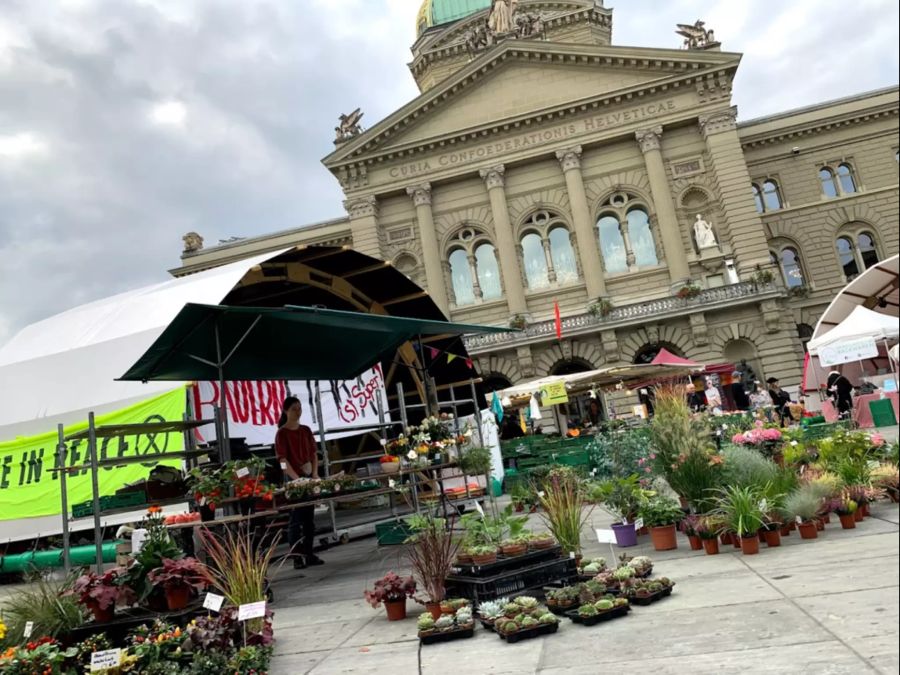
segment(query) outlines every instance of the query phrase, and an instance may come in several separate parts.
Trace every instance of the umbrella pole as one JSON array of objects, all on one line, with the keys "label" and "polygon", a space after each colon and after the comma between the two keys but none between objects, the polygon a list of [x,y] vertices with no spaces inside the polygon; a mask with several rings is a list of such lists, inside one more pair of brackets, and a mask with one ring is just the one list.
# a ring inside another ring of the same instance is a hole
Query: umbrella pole
[{"label": "umbrella pole", "polygon": [[219,323],[217,319],[214,330],[216,348],[217,366],[218,370],[221,408],[224,413],[222,417],[222,436],[219,440],[222,460],[226,462],[231,460],[231,454],[229,432],[227,397],[224,374],[224,364],[222,356],[221,343],[219,331]]}]

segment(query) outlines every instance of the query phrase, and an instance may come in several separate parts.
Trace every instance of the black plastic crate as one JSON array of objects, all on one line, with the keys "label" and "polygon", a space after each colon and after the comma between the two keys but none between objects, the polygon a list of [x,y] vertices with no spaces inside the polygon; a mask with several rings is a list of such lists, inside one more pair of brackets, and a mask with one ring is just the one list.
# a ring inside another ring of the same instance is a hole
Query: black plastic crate
[{"label": "black plastic crate", "polygon": [[672,587],[670,587],[645,597],[634,596],[629,598],[630,603],[633,605],[644,606],[648,606],[672,594]]},{"label": "black plastic crate", "polygon": [[559,630],[559,623],[546,624],[527,629],[523,629],[511,634],[507,634],[497,631],[497,635],[508,643],[515,643],[524,640],[531,639],[555,633]]},{"label": "black plastic crate", "polygon": [[569,558],[558,558],[554,560],[539,562],[528,567],[507,571],[487,578],[452,575],[447,578],[447,597],[467,598],[475,604],[521,593],[530,589],[539,589],[555,583],[570,583],[577,577],[576,560]]},{"label": "black plastic crate", "polygon": [[591,617],[584,617],[580,616],[578,610],[569,610],[564,615],[575,623],[587,626],[592,626],[599,623],[626,616],[630,610],[630,606],[626,605],[622,607],[615,608]]},{"label": "black plastic crate", "polygon": [[499,556],[495,562],[483,565],[467,564],[459,564],[454,567],[455,575],[469,577],[493,577],[502,572],[529,566],[542,561],[556,559],[561,556],[561,548],[558,544],[550,548],[532,551],[516,556]]},{"label": "black plastic crate", "polygon": [[471,628],[455,630],[448,632],[437,632],[427,635],[419,636],[420,643],[424,645],[428,645],[460,639],[464,639],[473,637],[475,628],[473,623]]}]

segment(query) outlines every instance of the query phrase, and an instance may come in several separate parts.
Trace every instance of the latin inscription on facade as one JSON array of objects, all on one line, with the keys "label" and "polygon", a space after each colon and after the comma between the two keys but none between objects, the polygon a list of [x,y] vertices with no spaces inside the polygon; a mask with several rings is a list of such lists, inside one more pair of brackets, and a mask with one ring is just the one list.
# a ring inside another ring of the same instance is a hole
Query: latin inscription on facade
[{"label": "latin inscription on facade", "polygon": [[692,176],[703,172],[703,166],[701,158],[697,158],[693,159],[671,164],[671,170],[674,178],[682,178]]},{"label": "latin inscription on facade", "polygon": [[410,178],[433,171],[458,166],[463,166],[492,159],[504,154],[555,143],[586,134],[648,120],[671,112],[677,109],[675,99],[657,102],[624,110],[591,117],[523,134],[504,140],[482,145],[470,149],[446,153],[430,159],[394,167],[389,170],[389,176],[393,179]]}]

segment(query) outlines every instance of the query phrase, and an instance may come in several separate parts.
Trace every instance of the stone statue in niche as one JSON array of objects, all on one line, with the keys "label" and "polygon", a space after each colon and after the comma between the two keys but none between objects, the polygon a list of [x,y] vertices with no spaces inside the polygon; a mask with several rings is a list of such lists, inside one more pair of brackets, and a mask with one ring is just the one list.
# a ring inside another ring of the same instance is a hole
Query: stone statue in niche
[{"label": "stone statue in niche", "polygon": [[694,229],[695,239],[698,247],[701,251],[705,249],[714,248],[718,246],[714,231],[709,223],[704,220],[702,214],[697,214]]}]

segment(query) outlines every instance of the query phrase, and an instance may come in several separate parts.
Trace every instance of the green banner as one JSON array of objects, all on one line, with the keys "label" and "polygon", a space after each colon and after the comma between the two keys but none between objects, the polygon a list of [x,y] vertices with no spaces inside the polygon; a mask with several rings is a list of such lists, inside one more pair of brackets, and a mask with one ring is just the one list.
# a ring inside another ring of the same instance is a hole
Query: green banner
[{"label": "green banner", "polygon": [[[57,453],[58,433],[54,430],[44,434],[0,443],[0,521],[59,514],[61,510],[59,472],[50,470],[58,465]],[[181,459],[154,461],[153,455],[183,451],[184,439],[182,432],[156,434],[152,433],[98,440],[98,459],[146,456],[148,461],[119,467],[102,467],[98,476],[101,495],[111,495],[124,485],[147,477],[154,465],[163,464],[180,467]],[[96,426],[182,420],[185,411],[186,399],[184,388],[179,389],[95,418]],[[81,469],[67,475],[68,508],[92,498],[90,469]],[[67,443],[66,465],[70,467],[80,466],[89,462],[88,440],[74,440]],[[65,427],[66,436],[87,429],[87,421]]]}]

